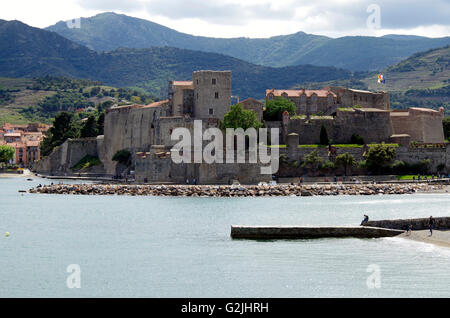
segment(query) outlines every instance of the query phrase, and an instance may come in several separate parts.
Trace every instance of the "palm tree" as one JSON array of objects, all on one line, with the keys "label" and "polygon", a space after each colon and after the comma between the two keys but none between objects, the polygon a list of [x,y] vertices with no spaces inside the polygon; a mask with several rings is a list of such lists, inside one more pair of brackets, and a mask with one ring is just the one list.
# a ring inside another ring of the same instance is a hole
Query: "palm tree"
[{"label": "palm tree", "polygon": [[357,162],[356,161],[353,155],[350,154],[346,152],[346,153],[339,155],[336,158],[336,165],[341,166],[344,168],[345,172],[345,176],[347,176],[348,167],[349,168],[350,168],[356,165]]}]

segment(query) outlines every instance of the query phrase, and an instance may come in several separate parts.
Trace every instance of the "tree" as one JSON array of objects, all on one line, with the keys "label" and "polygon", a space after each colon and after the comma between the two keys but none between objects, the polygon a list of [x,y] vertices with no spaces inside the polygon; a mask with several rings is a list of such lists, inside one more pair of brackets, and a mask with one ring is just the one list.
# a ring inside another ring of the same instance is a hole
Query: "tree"
[{"label": "tree", "polygon": [[367,166],[372,172],[379,173],[387,166],[391,163],[395,156],[396,152],[395,147],[390,146],[383,144],[379,144],[377,145],[371,146],[365,157]]},{"label": "tree", "polygon": [[7,145],[0,145],[0,163],[7,163],[14,158],[16,152],[14,147]]},{"label": "tree", "polygon": [[80,135],[81,138],[96,137],[98,134],[97,123],[96,119],[94,115],[90,115],[84,125],[81,130]]},{"label": "tree", "polygon": [[318,151],[316,150],[315,150],[310,153],[304,156],[303,161],[302,167],[310,169],[313,171],[316,171],[320,166],[323,161],[323,159],[318,155]]},{"label": "tree", "polygon": [[131,154],[128,150],[124,149],[117,152],[116,153],[111,160],[116,161],[122,164],[127,165],[129,164],[129,159],[130,161]]},{"label": "tree", "polygon": [[450,117],[445,117],[443,121],[443,125],[444,131],[445,139],[450,139]]},{"label": "tree", "polygon": [[270,121],[275,121],[280,120],[282,119],[282,115],[285,111],[289,112],[290,115],[295,115],[296,108],[294,103],[289,100],[284,98],[279,97],[272,100],[267,101],[266,104],[266,110],[264,113],[264,119]]},{"label": "tree", "polygon": [[60,145],[65,142],[69,138],[77,138],[79,135],[79,130],[78,123],[72,119],[74,119],[72,114],[65,112],[61,112],[55,116],[54,122],[52,127],[47,131],[46,136],[41,144],[41,151],[43,156],[47,156],[52,152],[54,148]]},{"label": "tree", "polygon": [[349,168],[353,168],[351,167],[356,166],[357,162],[354,157],[354,156],[346,152],[336,157],[336,165],[343,167],[345,172],[345,176],[347,176],[348,167]]},{"label": "tree", "polygon": [[328,134],[325,126],[323,125],[321,126],[320,135],[320,144],[323,145],[329,145],[330,141],[328,137]]},{"label": "tree", "polygon": [[98,117],[97,121],[97,125],[98,135],[103,135],[104,133],[104,128],[105,112],[103,111]]},{"label": "tree", "polygon": [[257,114],[251,110],[244,110],[241,104],[237,104],[232,106],[230,111],[224,116],[224,120],[221,124],[221,129],[232,128],[236,129],[241,128],[245,130],[249,128],[253,128],[258,129],[262,127],[262,123],[258,121]]}]

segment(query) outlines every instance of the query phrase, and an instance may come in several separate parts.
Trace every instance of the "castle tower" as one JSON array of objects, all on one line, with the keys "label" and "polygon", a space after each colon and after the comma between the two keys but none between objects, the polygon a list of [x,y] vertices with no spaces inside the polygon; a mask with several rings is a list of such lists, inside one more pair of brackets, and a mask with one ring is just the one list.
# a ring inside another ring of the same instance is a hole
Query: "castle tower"
[{"label": "castle tower", "polygon": [[224,119],[224,115],[230,110],[231,102],[231,71],[197,71],[193,73],[194,97],[194,117],[198,119],[203,119],[214,118],[222,120]]}]

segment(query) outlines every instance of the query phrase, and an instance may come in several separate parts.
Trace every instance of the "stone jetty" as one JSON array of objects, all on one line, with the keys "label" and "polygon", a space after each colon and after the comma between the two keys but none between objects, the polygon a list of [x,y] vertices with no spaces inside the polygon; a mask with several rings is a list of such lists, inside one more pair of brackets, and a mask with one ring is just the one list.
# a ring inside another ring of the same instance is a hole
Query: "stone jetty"
[{"label": "stone jetty", "polygon": [[331,238],[344,238],[348,237],[361,238],[372,238],[393,237],[404,233],[404,231],[399,230],[371,227],[307,227],[285,226],[231,226],[231,237],[234,239],[255,239],[259,240],[270,239],[308,239]]},{"label": "stone jetty", "polygon": [[230,186],[218,185],[118,185],[92,184],[56,184],[54,185],[46,185],[30,189],[28,193],[76,195],[119,195],[142,196],[190,197],[273,197],[282,196],[286,197],[293,196],[320,196],[353,195],[393,195],[410,194],[418,192],[438,191],[443,189],[443,185],[417,184],[350,184],[306,185],[287,185],[283,184],[273,185],[234,185]]}]

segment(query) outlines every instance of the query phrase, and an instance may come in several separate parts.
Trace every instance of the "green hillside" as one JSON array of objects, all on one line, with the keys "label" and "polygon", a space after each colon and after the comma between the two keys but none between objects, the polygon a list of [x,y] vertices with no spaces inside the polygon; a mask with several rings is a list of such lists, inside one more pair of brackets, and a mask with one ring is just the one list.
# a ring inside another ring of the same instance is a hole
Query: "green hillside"
[{"label": "green hillside", "polygon": [[306,65],[277,68],[256,65],[234,58],[219,54],[165,47],[146,49],[119,49],[105,53],[97,53],[63,38],[56,33],[30,27],[22,23],[15,21],[10,22],[0,21],[0,76],[9,77],[40,77],[49,75],[82,78],[100,81],[108,85],[116,87],[138,87],[160,97],[167,96],[167,80],[189,80],[192,76],[192,72],[198,70],[231,70],[233,74],[233,94],[245,98],[250,97],[263,98],[267,88],[289,87],[308,81],[326,81],[350,78],[352,72],[332,67],[322,67]]},{"label": "green hillside", "polygon": [[74,112],[77,110],[93,108],[101,112],[104,109],[112,106],[114,104],[149,103],[156,99],[150,95],[138,90],[115,88],[102,85],[102,83],[79,79],[72,79],[60,77],[47,77],[30,79],[24,78],[0,78],[0,125],[6,122],[14,124],[23,124],[32,122],[51,123],[52,119],[58,112],[63,111]]},{"label": "green hillside", "polygon": [[362,80],[370,90],[386,90],[391,92],[391,107],[396,108],[419,107],[428,107],[436,109],[443,106],[447,115],[450,115],[450,45],[442,48],[434,49],[415,54],[409,58],[391,67],[386,69],[383,73],[386,79],[386,84],[378,84],[376,74]]},{"label": "green hillside", "polygon": [[81,28],[68,28],[66,22],[60,22],[47,28],[73,41],[98,51],[111,51],[121,47],[128,48],[145,48],[169,46],[184,49],[225,54],[255,64],[277,67],[306,64],[321,66],[333,66],[354,71],[371,70],[379,70],[399,62],[417,52],[444,46],[450,44],[450,37],[440,38],[435,39],[416,36],[388,35],[381,37],[352,36],[334,39],[323,36],[313,35],[300,32],[293,34],[260,39],[240,38],[233,38],[229,39],[194,36],[176,31],[158,24],[145,20],[110,12],[101,14],[88,18],[81,18]]}]

